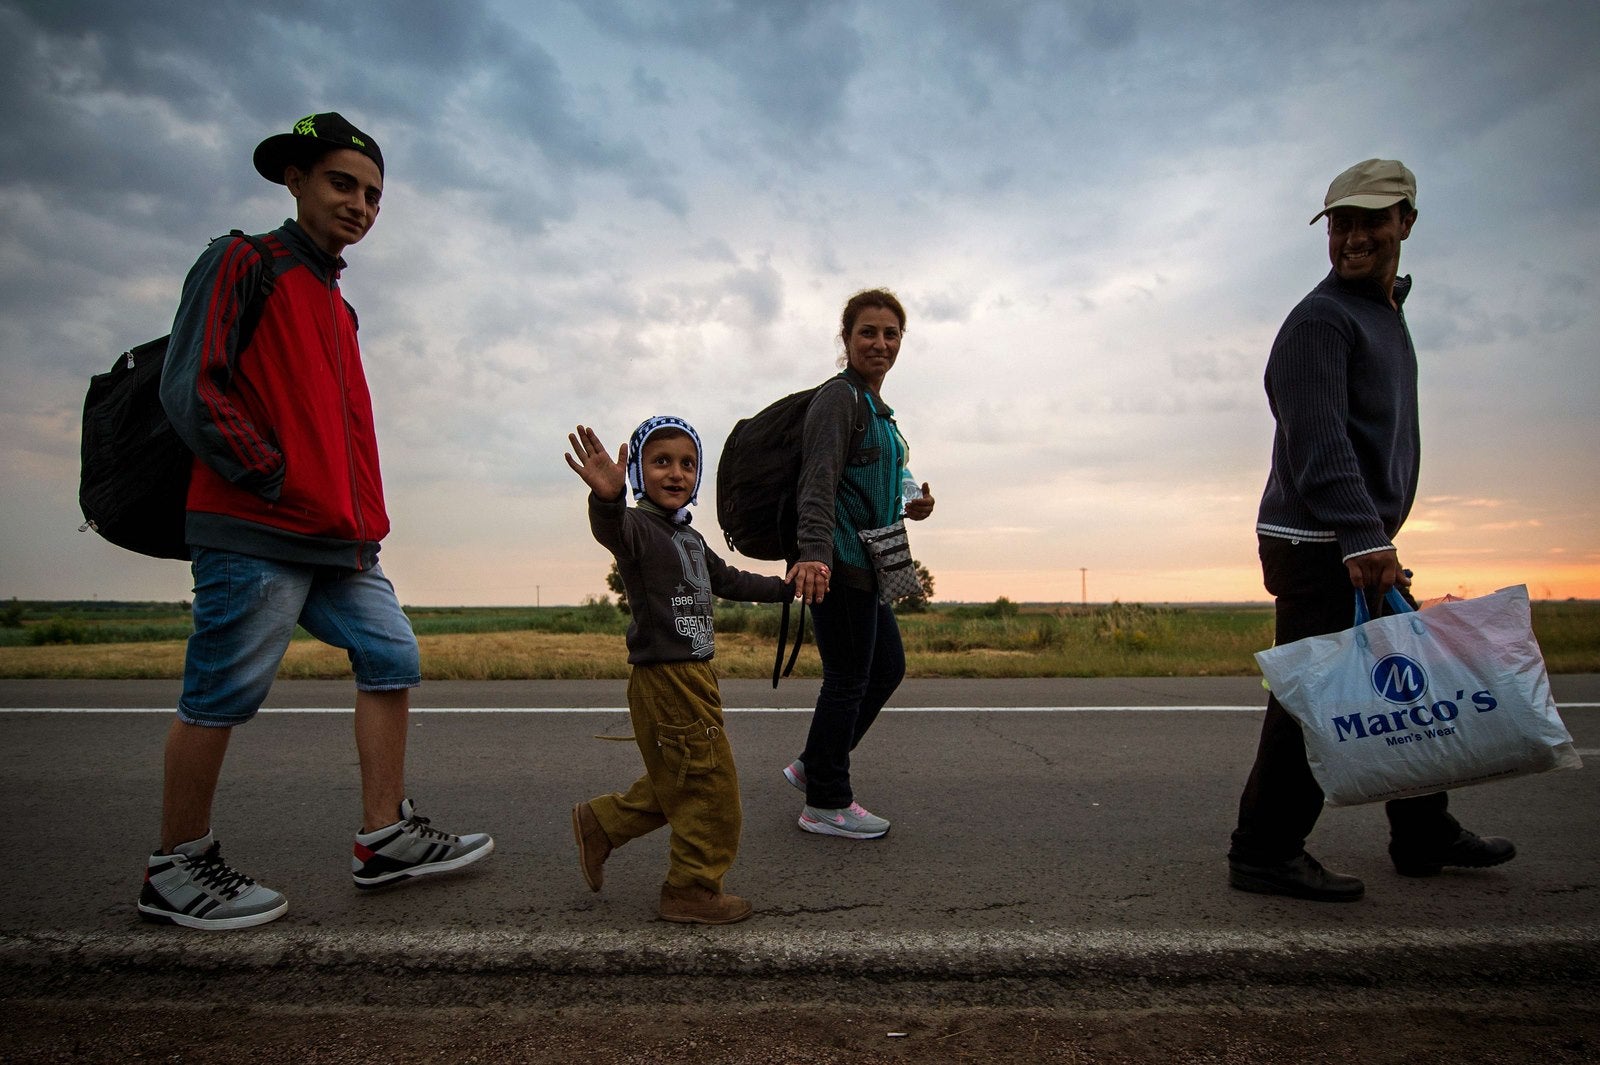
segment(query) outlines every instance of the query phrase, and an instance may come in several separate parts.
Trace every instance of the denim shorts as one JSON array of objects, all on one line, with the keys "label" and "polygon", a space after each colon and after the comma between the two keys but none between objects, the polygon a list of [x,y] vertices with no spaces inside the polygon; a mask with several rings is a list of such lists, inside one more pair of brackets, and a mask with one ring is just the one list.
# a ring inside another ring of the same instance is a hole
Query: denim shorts
[{"label": "denim shorts", "polygon": [[297,624],[324,643],[346,649],[361,691],[388,691],[412,688],[421,683],[419,652],[415,635],[390,583],[378,566],[362,571],[290,563],[195,546],[192,567],[194,579],[193,621],[195,630],[187,645],[183,692],[177,708],[179,719],[194,725],[228,727],[248,721],[264,703]]}]

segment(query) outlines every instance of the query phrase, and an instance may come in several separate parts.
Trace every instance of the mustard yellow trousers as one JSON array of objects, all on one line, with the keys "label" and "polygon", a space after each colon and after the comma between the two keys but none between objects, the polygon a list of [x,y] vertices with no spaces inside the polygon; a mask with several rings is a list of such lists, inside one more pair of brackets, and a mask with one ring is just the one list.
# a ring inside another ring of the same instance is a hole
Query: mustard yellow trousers
[{"label": "mustard yellow trousers", "polygon": [[593,798],[589,804],[614,848],[670,824],[668,883],[679,888],[698,884],[720,892],[724,876],[736,857],[742,828],[742,810],[732,749],[725,730],[718,681],[709,662],[683,662],[633,667],[628,688],[630,718],[646,772],[624,794],[614,793]]}]

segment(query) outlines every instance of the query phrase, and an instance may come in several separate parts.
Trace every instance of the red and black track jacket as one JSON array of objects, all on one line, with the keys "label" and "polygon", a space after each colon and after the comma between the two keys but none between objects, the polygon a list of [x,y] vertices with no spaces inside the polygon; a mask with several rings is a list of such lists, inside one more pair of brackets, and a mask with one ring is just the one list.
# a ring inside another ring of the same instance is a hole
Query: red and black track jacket
[{"label": "red and black track jacket", "polygon": [[[359,353],[355,316],[340,294],[337,277],[345,262],[318,248],[293,220],[263,237],[275,260],[267,265],[244,238],[217,240],[201,255],[185,281],[163,372],[160,398],[176,430],[196,455],[187,501],[187,543],[285,561],[360,569],[371,568],[388,529],[370,397]],[[242,300],[256,288],[262,270],[271,270],[277,277],[247,347],[237,350]]]}]

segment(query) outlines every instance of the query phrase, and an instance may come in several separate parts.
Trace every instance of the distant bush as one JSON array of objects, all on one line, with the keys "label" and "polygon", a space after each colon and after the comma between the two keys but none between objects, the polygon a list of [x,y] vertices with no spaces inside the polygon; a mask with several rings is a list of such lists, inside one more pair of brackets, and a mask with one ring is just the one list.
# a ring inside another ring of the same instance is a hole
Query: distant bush
[{"label": "distant bush", "polygon": [[1171,632],[1174,612],[1170,609],[1148,608],[1138,604],[1124,605],[1118,601],[1096,613],[1096,638],[1127,650],[1143,651],[1165,641]]},{"label": "distant bush", "polygon": [[29,642],[35,646],[59,644],[84,644],[92,642],[89,627],[73,619],[57,616],[29,630]]},{"label": "distant bush", "polygon": [[1060,617],[1045,615],[1034,620],[1032,639],[1033,648],[1037,650],[1050,650],[1062,647],[1065,641],[1064,625]]},{"label": "distant bush", "polygon": [[[714,623],[716,633],[723,634],[748,633],[761,638],[775,639],[781,627],[782,604],[751,604],[720,600],[715,605]],[[791,604],[791,626],[795,625],[799,604]]]},{"label": "distant bush", "polygon": [[619,634],[625,630],[628,618],[618,612],[607,596],[591,597],[581,605],[554,607],[463,607],[453,608],[405,606],[405,611],[418,637],[438,635],[477,634],[524,631],[576,634],[588,633]]},{"label": "distant bush", "polygon": [[581,606],[531,611],[525,625],[518,626],[532,631],[551,632],[564,634],[619,633],[626,628],[627,617],[619,612],[609,597],[603,595],[597,598],[590,595]]},{"label": "distant bush", "polygon": [[914,562],[914,571],[919,583],[919,593],[897,602],[893,608],[898,615],[927,613],[930,609],[935,585],[934,578],[926,566],[919,562]]},{"label": "distant bush", "polygon": [[746,632],[750,630],[754,622],[755,612],[753,608],[734,602],[719,600],[715,605],[714,623],[716,632],[729,634]]},{"label": "distant bush", "polygon": [[631,607],[627,598],[626,586],[623,581],[618,564],[614,558],[604,580],[608,588],[617,595],[616,610],[625,615],[631,615]]},{"label": "distant bush", "polygon": [[950,609],[950,616],[962,619],[994,619],[1015,617],[1020,613],[1020,606],[1002,595],[991,604],[964,604]]},{"label": "distant bush", "polygon": [[614,625],[616,619],[615,615],[618,608],[614,606],[609,596],[604,595],[597,597],[586,597],[578,612],[583,617],[587,620],[607,626]]}]

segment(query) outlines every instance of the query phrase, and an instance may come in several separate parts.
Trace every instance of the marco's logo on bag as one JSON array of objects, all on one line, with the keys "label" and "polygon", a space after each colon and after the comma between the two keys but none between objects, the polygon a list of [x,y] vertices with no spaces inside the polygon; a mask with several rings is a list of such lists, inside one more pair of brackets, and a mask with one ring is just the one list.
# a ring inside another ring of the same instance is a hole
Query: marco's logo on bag
[{"label": "marco's logo on bag", "polygon": [[1418,662],[1402,654],[1391,654],[1380,660],[1373,668],[1371,676],[1374,689],[1379,696],[1392,703],[1405,704],[1415,701],[1428,690],[1428,678],[1426,672]]}]

